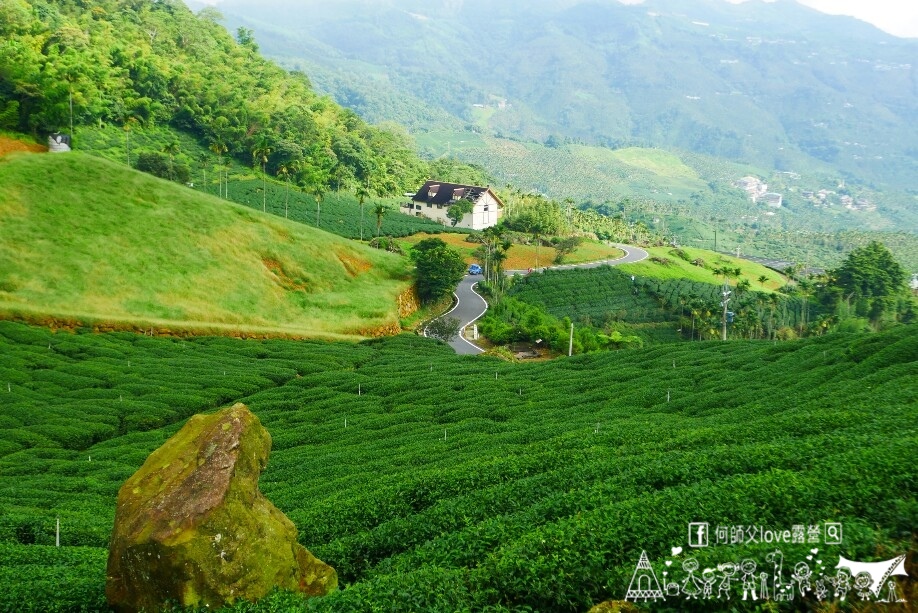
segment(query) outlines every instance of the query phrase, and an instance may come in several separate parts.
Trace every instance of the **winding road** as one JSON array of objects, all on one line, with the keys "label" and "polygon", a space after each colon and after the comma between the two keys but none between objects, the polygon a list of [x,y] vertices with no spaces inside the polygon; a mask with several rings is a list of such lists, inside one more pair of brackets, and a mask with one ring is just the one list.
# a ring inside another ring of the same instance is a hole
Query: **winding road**
[{"label": "winding road", "polygon": [[[458,319],[460,323],[460,331],[459,336],[449,343],[456,353],[462,355],[476,355],[484,351],[465,338],[466,328],[471,325],[485,314],[487,310],[487,302],[474,289],[479,280],[478,276],[466,275],[458,285],[454,294],[456,301],[455,307],[440,317],[448,316]],[[622,257],[585,263],[543,267],[539,271],[548,269],[565,270],[579,268],[594,268],[605,265],[612,266],[623,264],[638,262],[649,257],[648,252],[638,247],[619,244],[614,244],[625,253]],[[526,274],[527,270],[508,270],[504,273],[508,275],[521,274]]]}]

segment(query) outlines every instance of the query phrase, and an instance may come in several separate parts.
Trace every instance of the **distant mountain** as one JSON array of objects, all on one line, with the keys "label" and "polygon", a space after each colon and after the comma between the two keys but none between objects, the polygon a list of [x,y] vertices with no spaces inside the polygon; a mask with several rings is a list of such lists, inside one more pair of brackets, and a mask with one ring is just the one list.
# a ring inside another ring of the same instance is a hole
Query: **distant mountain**
[{"label": "distant mountain", "polygon": [[835,169],[846,180],[886,189],[918,190],[918,41],[895,38],[853,18],[825,15],[790,1],[730,4],[717,0],[653,0],[637,5],[624,5],[614,0],[508,0],[497,3],[480,0],[303,1],[299,2],[227,0],[219,5],[231,27],[243,23],[251,28],[265,53],[306,71],[314,83],[372,122],[392,119],[417,129],[466,127],[488,134],[549,143],[579,142],[612,146],[636,145],[683,149],[777,170]]}]

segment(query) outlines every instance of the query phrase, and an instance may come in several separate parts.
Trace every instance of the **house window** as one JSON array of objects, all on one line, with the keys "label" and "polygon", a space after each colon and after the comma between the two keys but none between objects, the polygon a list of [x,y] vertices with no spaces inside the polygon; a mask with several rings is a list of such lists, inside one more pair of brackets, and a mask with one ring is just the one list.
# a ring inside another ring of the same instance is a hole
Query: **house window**
[{"label": "house window", "polygon": [[489,206],[488,205],[484,205],[483,207],[483,211],[487,211],[489,210]]},{"label": "house window", "polygon": [[421,210],[422,209],[421,204],[420,206],[419,204],[415,206],[416,211],[417,210]]},{"label": "house window", "polygon": [[437,194],[439,190],[440,186],[438,183],[437,185],[433,185],[429,187],[428,196],[428,198],[434,198]]}]

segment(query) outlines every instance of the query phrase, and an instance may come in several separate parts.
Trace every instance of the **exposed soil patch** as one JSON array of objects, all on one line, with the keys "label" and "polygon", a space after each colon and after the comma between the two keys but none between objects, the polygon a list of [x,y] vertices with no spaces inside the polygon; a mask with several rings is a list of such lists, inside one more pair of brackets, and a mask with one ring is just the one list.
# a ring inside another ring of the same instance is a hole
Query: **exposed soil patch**
[{"label": "exposed soil patch", "polygon": [[283,265],[277,260],[270,258],[262,258],[263,265],[272,273],[276,283],[286,290],[291,291],[308,291],[308,287],[305,281],[301,279],[292,278],[284,269]]},{"label": "exposed soil patch", "polygon": [[369,271],[372,267],[371,263],[356,256],[347,253],[337,252],[336,255],[351,277],[356,277],[360,274]]},{"label": "exposed soil patch", "polygon": [[36,153],[47,152],[47,147],[38,144],[25,142],[4,136],[0,135],[0,158],[10,153],[17,152],[29,152]]}]

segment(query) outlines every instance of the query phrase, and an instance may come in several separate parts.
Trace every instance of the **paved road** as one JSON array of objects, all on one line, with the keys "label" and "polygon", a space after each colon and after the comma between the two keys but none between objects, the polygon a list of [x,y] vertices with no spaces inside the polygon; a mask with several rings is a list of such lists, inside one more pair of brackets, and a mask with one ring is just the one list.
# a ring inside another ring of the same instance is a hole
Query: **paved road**
[{"label": "paved road", "polygon": [[[475,275],[466,275],[455,290],[456,304],[453,309],[443,315],[459,319],[460,325],[460,335],[448,344],[460,355],[475,355],[484,351],[464,338],[465,329],[483,316],[487,309],[487,303],[473,288],[482,277]],[[577,264],[543,267],[538,270],[543,270],[547,268],[564,270],[578,268],[593,268],[605,265],[616,265],[641,261],[649,256],[648,252],[640,248],[628,245],[616,244],[615,246],[623,250],[625,255],[617,259],[603,260],[581,264]],[[526,274],[526,270],[509,270],[504,273],[508,275],[521,274]]]},{"label": "paved road", "polygon": [[[560,270],[564,270],[580,268],[594,268],[605,265],[613,266],[623,264],[638,262],[643,260],[649,257],[649,253],[645,250],[638,247],[621,244],[613,244],[625,253],[622,257],[615,259],[600,260],[591,262],[578,264],[557,265],[541,267],[537,270],[542,271],[547,269]],[[528,270],[509,270],[504,273],[508,275],[521,274],[526,274]]]}]

